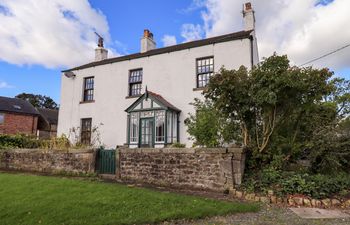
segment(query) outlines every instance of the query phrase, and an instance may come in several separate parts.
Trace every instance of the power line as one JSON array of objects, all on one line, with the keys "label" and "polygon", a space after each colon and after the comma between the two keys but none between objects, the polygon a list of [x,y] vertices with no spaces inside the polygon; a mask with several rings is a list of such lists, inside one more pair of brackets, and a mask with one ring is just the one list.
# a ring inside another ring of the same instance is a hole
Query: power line
[{"label": "power line", "polygon": [[308,64],[323,58],[335,53],[350,46],[350,44],[348,44],[344,46],[333,51],[319,57],[306,62],[307,63],[303,63],[301,66],[300,64],[300,67]]}]

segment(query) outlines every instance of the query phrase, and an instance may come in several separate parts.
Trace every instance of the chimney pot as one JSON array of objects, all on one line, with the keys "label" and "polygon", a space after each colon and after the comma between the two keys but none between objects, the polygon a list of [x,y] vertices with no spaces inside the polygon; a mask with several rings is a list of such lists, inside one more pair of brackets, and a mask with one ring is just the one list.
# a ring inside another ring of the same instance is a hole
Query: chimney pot
[{"label": "chimney pot", "polygon": [[247,10],[251,10],[252,8],[251,4],[252,3],[249,2],[245,3],[245,9]]},{"label": "chimney pot", "polygon": [[150,33],[151,32],[147,29],[145,29],[144,32],[144,37],[147,37],[145,38],[149,37]]}]

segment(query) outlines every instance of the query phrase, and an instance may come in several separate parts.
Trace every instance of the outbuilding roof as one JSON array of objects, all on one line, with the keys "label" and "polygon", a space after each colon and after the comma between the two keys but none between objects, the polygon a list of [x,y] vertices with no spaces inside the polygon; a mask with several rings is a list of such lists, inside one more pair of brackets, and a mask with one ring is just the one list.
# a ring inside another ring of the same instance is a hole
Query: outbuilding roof
[{"label": "outbuilding roof", "polygon": [[12,98],[4,97],[0,96],[0,111],[1,111],[24,114],[39,115],[39,112],[28,102],[24,100],[16,98]]},{"label": "outbuilding roof", "polygon": [[50,124],[56,124],[57,126],[58,122],[58,110],[53,109],[37,108],[37,109],[42,117]]},{"label": "outbuilding roof", "polygon": [[192,48],[213,44],[235,40],[250,38],[251,36],[252,30],[247,31],[241,31],[214,37],[188,42],[180,44],[167,47],[159,48],[154,49],[143,53],[138,53],[117,57],[113,58],[109,58],[104,60],[93,62],[76,67],[69,69],[61,71],[66,72],[83,69],[112,63],[128,60],[151,56],[166,53]]}]

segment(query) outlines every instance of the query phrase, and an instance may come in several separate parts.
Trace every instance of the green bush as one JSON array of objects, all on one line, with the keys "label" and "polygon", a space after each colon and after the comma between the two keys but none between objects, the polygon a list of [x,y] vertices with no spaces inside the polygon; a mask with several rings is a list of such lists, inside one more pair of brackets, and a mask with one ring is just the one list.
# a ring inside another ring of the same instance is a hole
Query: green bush
[{"label": "green bush", "polygon": [[34,136],[29,136],[21,134],[22,135],[18,134],[19,135],[0,135],[0,149],[10,149],[19,148],[34,149],[36,148],[54,150],[59,150],[80,149],[91,148],[91,146],[83,145],[80,143],[74,144],[74,145],[70,143],[69,139],[64,135],[63,135],[59,137],[54,137],[48,140],[41,140]]},{"label": "green bush", "polygon": [[39,148],[41,145],[41,141],[36,139],[35,138],[31,136],[21,135],[0,135],[0,149],[19,148]]},{"label": "green bush", "polygon": [[189,117],[185,121],[186,126],[188,127],[187,131],[190,134],[195,146],[215,147],[219,147],[225,144],[230,144],[235,140],[238,144],[240,140],[239,131],[240,130],[239,126],[230,120],[221,116],[221,115],[214,107],[212,102],[208,100],[202,101],[198,99],[194,99],[194,103],[190,103],[194,106],[196,113],[194,114],[189,114]]},{"label": "green bush", "polygon": [[350,174],[344,173],[340,173],[337,175],[311,174],[299,172],[292,172],[270,169],[265,169],[260,172],[248,174],[245,178],[242,187],[245,191],[252,192],[262,193],[266,194],[268,190],[274,190],[275,193],[280,196],[285,196],[291,194],[301,194],[319,199],[322,198],[331,197],[335,195],[340,195],[348,193],[350,190]]}]

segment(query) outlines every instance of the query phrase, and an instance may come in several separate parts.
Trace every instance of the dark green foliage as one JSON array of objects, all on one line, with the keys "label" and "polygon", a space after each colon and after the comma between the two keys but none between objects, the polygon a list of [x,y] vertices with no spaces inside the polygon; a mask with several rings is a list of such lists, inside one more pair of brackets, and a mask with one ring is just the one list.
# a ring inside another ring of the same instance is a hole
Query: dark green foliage
[{"label": "dark green foliage", "polygon": [[307,150],[310,152],[309,157],[311,161],[312,165],[312,172],[318,172],[332,174],[337,173],[341,171],[350,171],[350,145],[349,122],[349,117],[347,119],[341,122],[338,126],[333,129],[326,130],[322,130],[313,136],[313,138],[309,145]]},{"label": "dark green foliage", "polygon": [[0,149],[20,148],[37,148],[41,147],[41,141],[34,138],[34,137],[22,135],[0,135]]},{"label": "dark green foliage", "polygon": [[114,183],[103,183],[72,179],[9,174],[0,173],[0,224],[24,224],[28,225],[35,224],[55,225],[68,224],[81,225],[96,224],[157,224],[165,220],[188,219],[193,219],[226,214],[249,212],[256,212],[260,208],[255,204],[219,201],[197,197],[177,194],[160,192],[142,188],[133,188]]},{"label": "dark green foliage", "polygon": [[[212,77],[204,94],[206,101],[210,102],[214,111],[225,121],[232,121],[233,126],[238,132],[244,146],[248,148],[248,169],[260,169],[266,166],[271,166],[276,169],[282,169],[289,164],[301,159],[320,159],[329,152],[338,153],[333,158],[329,157],[323,162],[324,171],[329,171],[337,163],[337,170],[347,171],[346,162],[340,162],[341,157],[347,149],[346,138],[337,138],[338,145],[337,150],[330,150],[334,145],[335,141],[326,139],[323,143],[316,141],[320,133],[329,133],[350,111],[350,82],[344,79],[332,78],[334,73],[326,69],[300,68],[290,65],[287,56],[272,55],[250,71],[243,66],[237,70],[227,70],[223,68],[220,72]],[[338,133],[333,133],[333,137],[339,137]]]},{"label": "dark green foliage", "polygon": [[25,100],[31,103],[34,107],[41,108],[54,109],[58,109],[58,106],[56,102],[54,102],[54,100],[47,96],[42,95],[38,95],[25,93],[22,93],[14,97],[19,98]]},{"label": "dark green foliage", "polygon": [[350,193],[350,174],[344,173],[339,173],[336,175],[310,174],[303,172],[296,172],[276,170],[270,168],[257,172],[251,173],[245,176],[242,188],[250,192],[261,192],[266,194],[268,190],[273,190],[277,195],[284,196],[291,194],[301,194],[319,199],[323,198],[332,197],[335,195],[341,195],[341,193]]}]

